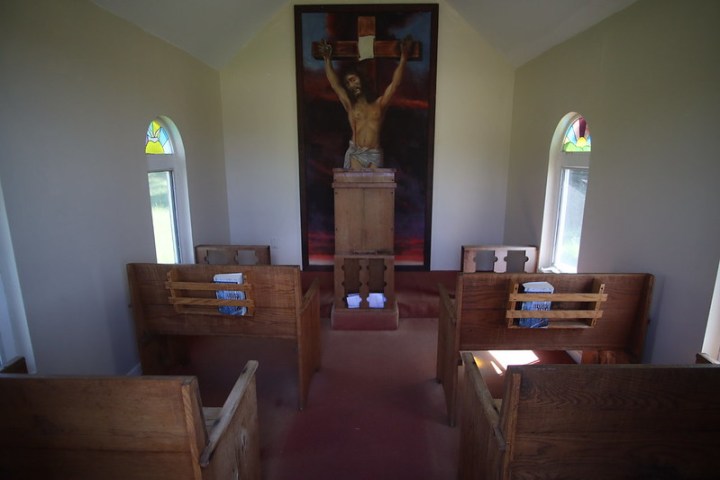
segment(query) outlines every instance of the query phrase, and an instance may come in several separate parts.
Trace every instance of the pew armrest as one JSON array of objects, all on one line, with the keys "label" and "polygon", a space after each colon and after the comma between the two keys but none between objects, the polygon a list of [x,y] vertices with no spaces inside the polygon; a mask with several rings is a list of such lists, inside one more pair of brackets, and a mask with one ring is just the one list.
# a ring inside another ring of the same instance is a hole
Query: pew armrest
[{"label": "pew armrest", "polygon": [[506,446],[506,441],[500,427],[500,409],[503,402],[498,399],[494,399],[481,375],[480,371],[476,363],[472,352],[464,351],[461,356],[465,370],[466,378],[466,388],[470,390],[466,393],[475,399],[475,403],[479,405],[485,421],[483,423],[490,429],[499,449],[504,451]]},{"label": "pew armrest", "polygon": [[217,456],[219,461],[228,461],[238,463],[230,467],[236,471],[255,471],[259,474],[259,453],[257,419],[257,410],[255,380],[255,373],[258,367],[258,361],[250,360],[246,365],[236,382],[219,413],[218,417],[213,423],[208,432],[208,442],[200,457],[200,467],[205,468],[211,467],[214,460]]},{"label": "pew armrest", "polygon": [[302,303],[300,310],[300,316],[311,306],[313,301],[318,301],[319,297],[319,279],[314,279],[306,291],[303,296]]},{"label": "pew armrest", "polygon": [[439,309],[440,307],[441,317],[444,312],[447,316],[454,326],[457,322],[456,319],[455,302],[450,293],[444,285],[438,283],[438,288],[440,300]]}]

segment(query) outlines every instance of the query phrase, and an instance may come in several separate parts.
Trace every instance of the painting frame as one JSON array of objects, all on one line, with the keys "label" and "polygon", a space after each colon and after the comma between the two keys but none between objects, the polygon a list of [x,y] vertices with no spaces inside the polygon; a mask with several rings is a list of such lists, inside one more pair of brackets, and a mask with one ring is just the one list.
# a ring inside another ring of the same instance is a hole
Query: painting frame
[{"label": "painting frame", "polygon": [[[394,169],[397,186],[395,197],[395,265],[397,270],[429,270],[430,266],[437,54],[438,4],[414,4],[294,5],[299,168],[302,241],[302,265],[304,270],[332,270],[334,254],[334,220],[332,178],[334,168],[348,168],[345,157],[354,145],[355,135],[349,112],[332,87],[320,44],[331,45],[330,67],[340,79],[345,68],[358,68],[363,78],[363,86],[376,93],[368,99],[386,97],[398,71],[402,71],[401,79],[381,116],[379,139],[383,168]],[[401,54],[405,55],[405,62],[400,70]]]}]

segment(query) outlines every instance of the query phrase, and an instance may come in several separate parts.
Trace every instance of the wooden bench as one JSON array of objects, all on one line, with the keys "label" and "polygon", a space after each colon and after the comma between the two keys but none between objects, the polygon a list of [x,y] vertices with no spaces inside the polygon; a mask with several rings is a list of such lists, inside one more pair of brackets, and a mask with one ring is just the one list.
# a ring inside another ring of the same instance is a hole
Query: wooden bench
[{"label": "wooden bench", "polygon": [[716,453],[720,432],[720,369],[710,365],[661,366],[651,365],[536,365],[510,366],[506,373],[503,399],[493,399],[470,352],[462,352],[465,377],[461,418],[459,479],[499,479],[549,478],[584,479],[663,479],[716,478],[720,469],[720,456]]},{"label": "wooden bench", "polygon": [[462,271],[465,273],[471,273],[483,271],[488,272],[502,273],[509,272],[521,272],[532,273],[537,271],[538,261],[538,256],[537,247],[533,246],[480,245],[463,245],[461,248],[461,257]]},{"label": "wooden bench", "polygon": [[[165,374],[169,372],[168,367],[183,361],[185,356],[183,339],[190,335],[196,336],[215,335],[289,339],[296,343],[299,396],[299,409],[305,408],[310,382],[313,375],[321,366],[319,284],[314,282],[303,292],[299,267],[266,265],[250,266],[204,265],[177,265],[133,263],[127,266],[136,336],[143,374]],[[212,282],[214,275],[221,273],[244,273],[245,283],[237,286]],[[215,291],[239,289],[246,293],[246,300],[217,300]],[[223,314],[219,312],[219,306],[245,306],[249,312],[243,316]]]},{"label": "wooden bench", "polygon": [[[437,356],[437,378],[444,388],[450,424],[454,426],[456,413],[459,352],[465,350],[581,350],[583,363],[632,363],[641,361],[646,333],[654,277],[649,274],[580,274],[502,273],[458,273],[454,296],[443,285],[439,285],[440,303]],[[550,282],[554,287],[554,294],[519,294],[518,286],[524,282]],[[552,299],[552,310],[545,312],[516,310],[523,301]],[[518,328],[517,321],[524,317],[548,317],[551,325],[547,328]]]},{"label": "wooden bench", "polygon": [[196,263],[200,264],[223,265],[271,265],[271,250],[269,245],[196,245],[195,252]]},{"label": "wooden bench", "polygon": [[196,378],[190,376],[158,377],[43,376],[20,374],[0,374],[0,477],[10,479],[138,480],[166,478],[170,479],[223,480],[233,478],[260,479],[260,455],[255,377],[258,362],[250,361],[246,365],[222,407],[203,408]]}]

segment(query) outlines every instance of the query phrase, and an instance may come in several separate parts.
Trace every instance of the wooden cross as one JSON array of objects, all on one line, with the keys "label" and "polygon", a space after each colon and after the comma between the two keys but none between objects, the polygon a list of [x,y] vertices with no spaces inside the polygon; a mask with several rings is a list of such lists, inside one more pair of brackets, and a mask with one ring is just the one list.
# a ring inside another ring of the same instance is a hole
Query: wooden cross
[{"label": "wooden cross", "polygon": [[[358,19],[358,40],[341,40],[329,42],[332,46],[332,59],[361,60],[361,46],[363,38],[374,37],[375,33],[375,17],[367,16],[360,16]],[[400,58],[401,52],[401,40],[374,40],[372,43],[372,58]],[[413,41],[408,53],[408,60],[416,60],[420,59],[421,49],[421,42]],[[312,56],[316,59],[323,59],[319,41],[312,43]]]}]

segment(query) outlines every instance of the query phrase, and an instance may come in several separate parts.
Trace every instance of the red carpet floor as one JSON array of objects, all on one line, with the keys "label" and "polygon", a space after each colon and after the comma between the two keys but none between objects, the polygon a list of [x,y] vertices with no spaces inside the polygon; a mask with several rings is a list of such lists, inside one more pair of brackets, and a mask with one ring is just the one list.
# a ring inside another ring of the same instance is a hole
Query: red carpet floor
[{"label": "red carpet floor", "polygon": [[328,320],[324,320],[322,369],[313,377],[306,410],[297,411],[297,383],[292,342],[278,340],[259,340],[222,337],[193,339],[191,368],[198,376],[204,405],[220,405],[247,358],[259,360],[257,378],[263,478],[268,480],[291,479],[423,480],[456,478],[459,430],[448,426],[442,389],[435,379],[436,319],[401,319],[399,329],[392,331],[338,331],[330,329]]},{"label": "red carpet floor", "polygon": [[294,417],[278,449],[267,450],[264,465],[269,479],[456,479],[458,430],[448,426],[441,386],[434,380],[436,321],[429,319],[401,319],[399,329],[395,331],[372,331],[350,332],[325,329],[323,340],[323,367],[313,380],[307,409]]}]

